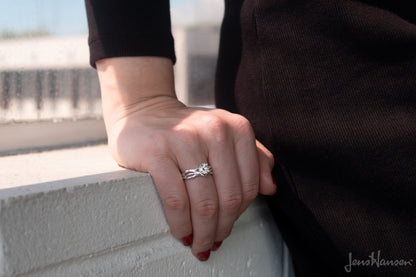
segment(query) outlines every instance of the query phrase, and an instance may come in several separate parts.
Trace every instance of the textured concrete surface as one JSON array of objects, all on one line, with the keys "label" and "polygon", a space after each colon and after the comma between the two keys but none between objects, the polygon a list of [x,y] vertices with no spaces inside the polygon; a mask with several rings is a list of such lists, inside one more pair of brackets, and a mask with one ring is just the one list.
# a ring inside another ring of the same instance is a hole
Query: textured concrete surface
[{"label": "textured concrete surface", "polygon": [[0,158],[1,179],[3,189],[0,189],[0,276],[78,276],[211,276],[292,276],[289,254],[273,221],[266,205],[259,199],[244,213],[236,223],[232,234],[218,251],[213,253],[209,261],[205,263],[198,262],[192,255],[189,248],[185,247],[171,235],[163,213],[162,207],[150,175],[127,170],[121,170],[114,164],[105,146],[90,147]]},{"label": "textured concrete surface", "polygon": [[[0,157],[0,188],[20,187],[29,185],[90,175],[112,172],[122,170],[113,160],[106,145],[97,145],[88,147],[64,149],[45,152],[25,154],[21,155]],[[3,193],[0,190],[0,195]]]}]

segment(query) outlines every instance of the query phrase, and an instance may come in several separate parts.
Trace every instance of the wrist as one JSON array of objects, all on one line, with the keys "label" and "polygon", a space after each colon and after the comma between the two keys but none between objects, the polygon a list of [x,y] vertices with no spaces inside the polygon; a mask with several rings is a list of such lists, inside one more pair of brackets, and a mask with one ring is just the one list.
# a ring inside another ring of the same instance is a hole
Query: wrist
[{"label": "wrist", "polygon": [[151,100],[166,97],[176,99],[174,88],[174,80],[172,63],[170,59],[159,57],[118,57],[99,60],[96,64],[100,83],[104,120],[108,123],[113,122],[133,109],[145,108],[147,104],[153,104]]}]

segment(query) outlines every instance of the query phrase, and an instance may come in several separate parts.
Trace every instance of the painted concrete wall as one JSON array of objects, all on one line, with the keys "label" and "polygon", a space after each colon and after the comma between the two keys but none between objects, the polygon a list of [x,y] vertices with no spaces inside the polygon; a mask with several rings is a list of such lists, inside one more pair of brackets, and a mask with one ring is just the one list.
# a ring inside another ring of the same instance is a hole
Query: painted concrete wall
[{"label": "painted concrete wall", "polygon": [[151,277],[166,276],[293,276],[289,253],[280,236],[267,207],[261,199],[252,204],[236,223],[231,236],[225,240],[220,249],[212,254],[208,262],[202,263],[192,256],[189,248],[185,247],[171,235],[163,213],[161,204],[152,182],[151,175],[125,170],[121,170],[115,165],[107,151],[106,146],[90,147],[4,157],[0,158],[0,277],[19,276],[31,277],[38,276],[145,276]]}]

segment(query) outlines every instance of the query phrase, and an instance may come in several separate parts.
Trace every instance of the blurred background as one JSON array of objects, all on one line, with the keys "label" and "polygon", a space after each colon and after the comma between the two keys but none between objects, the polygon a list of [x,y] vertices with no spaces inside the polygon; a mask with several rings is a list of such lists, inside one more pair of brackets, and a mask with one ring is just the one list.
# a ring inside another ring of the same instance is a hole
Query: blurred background
[{"label": "blurred background", "polygon": [[[89,66],[89,56],[87,40],[88,32],[84,0],[16,0],[12,1],[0,0],[0,155],[11,154],[30,149],[43,149],[47,147],[58,147],[105,140],[101,113],[100,92],[96,71]],[[219,37],[219,31],[223,10],[223,0],[171,0],[171,13],[177,60],[175,67],[176,90],[179,98],[188,105],[197,106],[213,106],[214,79]]]}]

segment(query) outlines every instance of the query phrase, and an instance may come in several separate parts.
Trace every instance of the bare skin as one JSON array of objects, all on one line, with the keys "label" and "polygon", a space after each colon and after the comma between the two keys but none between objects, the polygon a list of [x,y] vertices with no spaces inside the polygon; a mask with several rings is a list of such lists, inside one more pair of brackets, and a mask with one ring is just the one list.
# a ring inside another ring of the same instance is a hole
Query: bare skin
[{"label": "bare skin", "polygon": [[[163,204],[165,214],[173,235],[180,240],[193,234],[192,253],[201,260],[208,260],[209,250],[214,250],[223,240],[229,236],[235,221],[256,197],[258,193],[272,195],[277,191],[270,174],[274,164],[273,156],[261,143],[256,140],[250,124],[244,117],[219,109],[204,109],[190,108],[177,100],[174,88],[173,67],[170,59],[159,57],[123,57],[99,60],[96,64],[102,93],[103,111],[111,152],[116,162],[123,167],[151,174]],[[198,167],[202,162],[209,162],[215,174],[183,181],[181,174],[184,170]]]}]

